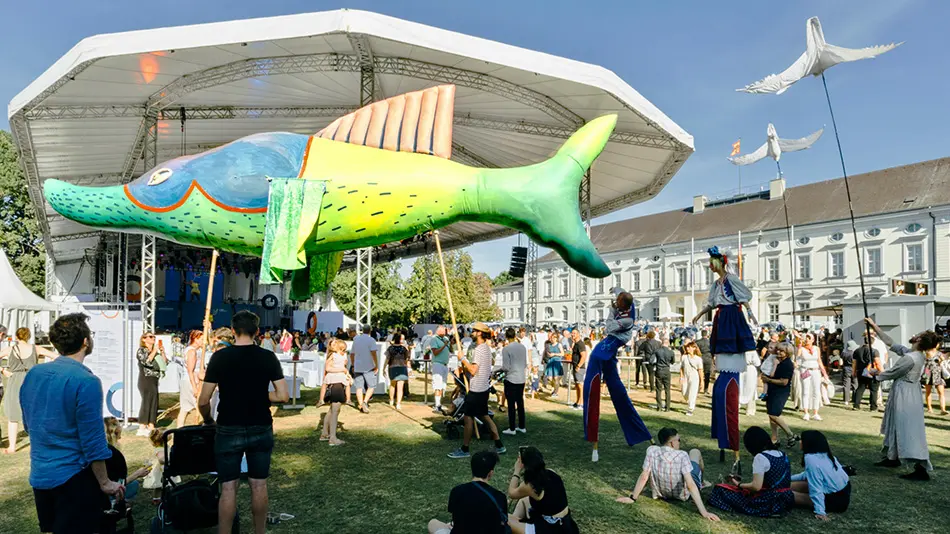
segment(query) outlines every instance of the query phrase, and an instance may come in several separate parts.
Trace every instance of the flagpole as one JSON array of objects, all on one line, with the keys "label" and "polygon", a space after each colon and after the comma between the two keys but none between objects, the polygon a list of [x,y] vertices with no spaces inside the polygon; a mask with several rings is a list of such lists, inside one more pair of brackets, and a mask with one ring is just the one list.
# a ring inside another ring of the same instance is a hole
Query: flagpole
[{"label": "flagpole", "polygon": [[[822,72],[821,77],[825,94],[829,109],[835,135],[848,201],[849,213],[856,253],[863,308],[865,317],[869,317],[864,280],[864,276],[861,252],[856,229],[855,219],[852,198],[850,190],[850,185],[838,131],[828,88],[824,72]],[[870,325],[866,323],[867,340],[870,341],[871,331]]]}]

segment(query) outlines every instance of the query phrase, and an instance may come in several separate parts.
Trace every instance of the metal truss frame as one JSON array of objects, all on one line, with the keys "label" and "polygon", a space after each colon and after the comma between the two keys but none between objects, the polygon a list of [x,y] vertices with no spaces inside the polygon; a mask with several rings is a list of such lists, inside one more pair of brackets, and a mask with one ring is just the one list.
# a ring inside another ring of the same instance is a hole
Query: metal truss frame
[{"label": "metal truss frame", "polygon": [[[590,287],[591,283],[590,279],[578,274],[574,293],[575,315],[575,321],[579,324],[583,322],[586,326],[590,321],[589,313],[590,305]],[[590,238],[591,204],[591,193],[590,170],[588,169],[581,183],[579,191],[579,208],[588,238]]]},{"label": "metal truss frame", "polygon": [[45,276],[45,298],[50,301],[56,293],[56,276],[55,272],[56,264],[52,255],[47,254],[45,264],[46,269]]},{"label": "metal truss frame", "polygon": [[142,314],[145,331],[155,332],[155,313],[156,305],[155,301],[156,269],[156,239],[153,235],[147,234],[143,234],[141,253],[142,255],[141,274],[141,292]]},{"label": "metal truss frame", "polygon": [[355,319],[360,327],[371,324],[372,265],[373,261],[372,249],[368,248],[356,249],[356,315]]},{"label": "metal truss frame", "polygon": [[539,282],[538,257],[538,246],[534,241],[529,239],[527,249],[526,273],[524,286],[525,290],[525,322],[530,325],[538,326],[538,319],[537,315]]}]

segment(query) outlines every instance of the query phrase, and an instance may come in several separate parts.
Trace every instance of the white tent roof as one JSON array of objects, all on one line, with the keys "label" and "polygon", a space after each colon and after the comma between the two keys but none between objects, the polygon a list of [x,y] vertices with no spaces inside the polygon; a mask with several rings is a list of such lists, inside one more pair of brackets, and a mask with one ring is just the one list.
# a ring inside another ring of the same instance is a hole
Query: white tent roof
[{"label": "white tent roof", "polygon": [[[620,115],[616,132],[591,171],[591,216],[598,216],[647,199],[657,194],[693,151],[693,138],[609,69],[368,12],[343,10],[100,35],[82,40],[10,102],[8,113],[47,245],[57,261],[77,258],[97,243],[99,235],[54,213],[41,197],[42,181],[53,177],[87,185],[110,185],[125,182],[143,172],[144,161],[161,160],[207,149],[253,133],[273,130],[314,133],[360,104],[361,88],[378,99],[443,83],[457,84],[453,158],[470,165],[509,167],[537,162],[549,155],[582,123],[609,112]],[[514,233],[486,223],[459,223],[442,231],[445,246],[456,246]],[[150,121],[157,121],[157,142],[148,142]],[[370,73],[374,86],[361,85],[361,73]],[[186,116],[184,140],[180,119]]]},{"label": "white tent roof", "polygon": [[53,311],[58,309],[57,306],[41,298],[28,289],[20,280],[9,261],[4,249],[0,249],[0,309],[9,310]]}]

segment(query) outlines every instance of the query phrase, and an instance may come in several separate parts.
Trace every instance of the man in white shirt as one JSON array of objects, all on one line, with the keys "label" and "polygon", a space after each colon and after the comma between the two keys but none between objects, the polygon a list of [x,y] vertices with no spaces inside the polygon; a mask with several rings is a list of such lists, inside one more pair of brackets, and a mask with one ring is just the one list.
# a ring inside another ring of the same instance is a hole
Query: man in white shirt
[{"label": "man in white shirt", "polygon": [[470,336],[468,331],[464,328],[460,326],[460,330],[463,335],[460,341],[461,341],[463,352],[463,354],[467,355],[472,344],[474,340]]},{"label": "man in white shirt", "polygon": [[363,325],[361,334],[353,339],[351,351],[353,366],[353,375],[356,394],[356,400],[362,413],[369,413],[368,404],[376,386],[378,370],[377,345],[376,340],[369,335],[371,329],[369,325]]},{"label": "man in white shirt", "polygon": [[647,450],[642,472],[637,481],[634,491],[627,497],[616,498],[619,503],[634,504],[649,481],[653,499],[678,500],[686,501],[691,497],[701,515],[708,520],[719,522],[719,517],[707,511],[700,496],[700,487],[702,483],[703,461],[699,449],[692,449],[688,454],[680,449],[680,439],[676,430],[668,427],[661,429],[657,435],[657,440],[663,446],[650,446]]},{"label": "man in white shirt", "polygon": [[489,431],[495,444],[495,449],[498,454],[503,454],[507,451],[499,437],[497,428],[489,414],[488,404],[492,367],[492,354],[487,342],[492,336],[491,330],[483,323],[479,322],[472,327],[475,338],[475,348],[473,352],[471,362],[463,355],[459,355],[459,363],[461,368],[472,376],[462,409],[464,414],[464,438],[462,447],[448,454],[449,458],[458,459],[470,457],[469,446],[472,436],[476,417],[480,419]]}]

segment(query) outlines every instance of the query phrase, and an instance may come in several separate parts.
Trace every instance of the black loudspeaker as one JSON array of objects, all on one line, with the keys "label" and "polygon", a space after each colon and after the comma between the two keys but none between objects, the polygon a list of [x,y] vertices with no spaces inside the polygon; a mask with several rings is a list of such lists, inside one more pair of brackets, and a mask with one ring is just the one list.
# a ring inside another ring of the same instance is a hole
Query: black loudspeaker
[{"label": "black loudspeaker", "polygon": [[516,278],[523,278],[525,274],[527,257],[527,247],[522,247],[516,246],[512,248],[512,253],[509,274]]}]

